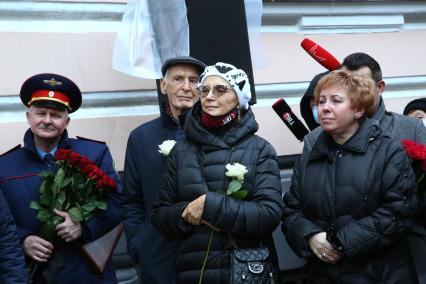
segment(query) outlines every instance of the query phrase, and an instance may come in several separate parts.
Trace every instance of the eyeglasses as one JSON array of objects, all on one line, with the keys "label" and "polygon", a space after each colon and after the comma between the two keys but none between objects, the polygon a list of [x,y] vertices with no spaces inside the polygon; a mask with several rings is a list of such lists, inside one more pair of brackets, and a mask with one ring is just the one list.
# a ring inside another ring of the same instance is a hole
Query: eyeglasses
[{"label": "eyeglasses", "polygon": [[216,85],[211,88],[208,86],[198,86],[197,89],[198,92],[201,97],[204,98],[212,91],[212,92],[216,97],[220,97],[227,93],[228,91],[232,91],[233,89],[223,85]]}]

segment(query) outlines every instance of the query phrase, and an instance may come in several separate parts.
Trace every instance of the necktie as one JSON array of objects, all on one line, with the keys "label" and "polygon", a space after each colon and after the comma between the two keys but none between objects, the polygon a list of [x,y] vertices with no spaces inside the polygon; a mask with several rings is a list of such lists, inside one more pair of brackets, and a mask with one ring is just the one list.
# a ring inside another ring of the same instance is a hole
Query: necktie
[{"label": "necktie", "polygon": [[47,165],[47,169],[50,170],[54,169],[53,168],[53,155],[49,153],[44,156],[44,161],[45,161]]}]

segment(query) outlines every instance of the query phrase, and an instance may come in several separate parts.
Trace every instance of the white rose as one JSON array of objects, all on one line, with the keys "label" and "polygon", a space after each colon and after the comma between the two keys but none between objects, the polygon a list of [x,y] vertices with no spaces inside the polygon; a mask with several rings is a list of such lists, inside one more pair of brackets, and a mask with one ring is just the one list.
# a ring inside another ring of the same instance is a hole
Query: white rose
[{"label": "white rose", "polygon": [[238,180],[242,181],[244,180],[244,176],[248,171],[245,166],[238,163],[234,163],[233,165],[229,164],[226,165],[226,169],[229,170],[224,174],[229,177],[238,179]]},{"label": "white rose", "polygon": [[168,156],[170,152],[176,143],[176,141],[174,140],[166,140],[161,144],[160,143],[159,148],[158,152],[163,155],[166,156]]}]

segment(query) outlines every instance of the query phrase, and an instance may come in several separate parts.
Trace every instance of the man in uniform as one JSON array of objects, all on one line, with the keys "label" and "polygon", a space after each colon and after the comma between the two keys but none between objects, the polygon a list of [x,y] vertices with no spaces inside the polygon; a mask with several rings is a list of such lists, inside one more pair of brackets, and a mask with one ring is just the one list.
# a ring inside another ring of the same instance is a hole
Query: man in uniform
[{"label": "man in uniform", "polygon": [[[21,100],[28,109],[26,116],[29,127],[24,136],[24,146],[0,157],[0,187],[8,203],[16,222],[18,235],[25,254],[33,268],[36,262],[37,268],[33,283],[118,283],[110,258],[102,275],[98,276],[92,273],[88,265],[78,252],[75,242],[91,242],[108,232],[120,223],[122,218],[122,211],[120,207],[120,196],[121,188],[119,179],[114,169],[111,155],[107,146],[103,143],[87,140],[68,138],[66,129],[70,121],[69,113],[75,112],[81,105],[81,93],[76,84],[69,79],[61,75],[44,73],[32,76],[23,83],[20,92]],[[57,215],[63,218],[63,222],[56,227],[57,236],[55,240],[47,239],[42,236],[41,227],[37,217],[37,211],[30,208],[30,202],[39,200],[40,172],[55,169],[52,158],[58,149],[68,149],[76,152],[88,158],[116,182],[118,191],[106,193],[107,209],[96,212],[94,216],[87,221],[75,222],[71,219],[69,213],[61,211],[54,210]]]},{"label": "man in uniform", "polygon": [[173,243],[167,241],[151,224],[151,209],[156,197],[166,157],[159,153],[159,145],[166,140],[181,140],[184,136],[183,127],[187,111],[192,107],[197,97],[196,88],[199,76],[206,66],[203,62],[191,57],[184,56],[172,58],[164,62],[162,69],[163,77],[160,81],[161,92],[167,96],[167,101],[160,108],[160,117],[141,125],[132,131],[129,137],[126,152],[123,189],[124,194],[125,228],[129,253],[133,260],[139,264],[140,270],[141,283],[158,284],[174,283],[175,248]]}]

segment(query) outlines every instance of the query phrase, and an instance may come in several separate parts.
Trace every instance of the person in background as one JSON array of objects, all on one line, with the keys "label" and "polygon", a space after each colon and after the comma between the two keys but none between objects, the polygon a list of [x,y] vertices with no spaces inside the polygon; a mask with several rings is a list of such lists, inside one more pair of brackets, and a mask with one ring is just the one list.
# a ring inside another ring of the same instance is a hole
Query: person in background
[{"label": "person in background", "polygon": [[[426,128],[421,121],[392,112],[386,111],[382,96],[381,96],[385,89],[385,83],[382,77],[382,72],[380,66],[376,60],[367,54],[363,53],[354,53],[347,56],[344,60],[340,69],[362,76],[364,76],[373,80],[375,84],[373,89],[375,95],[373,112],[370,118],[379,122],[380,127],[384,133],[392,138],[399,140],[404,139],[408,139],[418,143],[426,144]],[[319,127],[304,137],[304,146],[303,151],[311,150],[316,140],[323,131],[322,127]]]},{"label": "person in background", "polygon": [[[185,126],[185,139],[178,142],[170,152],[160,186],[159,193],[152,212],[152,223],[167,239],[179,241],[176,269],[176,284],[203,283],[230,283],[230,255],[233,248],[229,235],[240,248],[256,248],[262,245],[268,247],[275,265],[278,266],[272,233],[279,223],[282,215],[282,208],[280,174],[275,151],[267,141],[255,135],[258,125],[248,103],[251,97],[250,84],[245,72],[230,64],[218,62],[214,65],[208,66],[200,77],[199,88],[200,101],[195,104],[188,116]],[[248,195],[239,199],[226,194],[230,182],[238,177],[242,185],[241,189],[248,190]]]},{"label": "person in background", "polygon": [[314,90],[317,85],[319,80],[325,75],[329,73],[328,71],[317,74],[310,82],[309,85],[302,98],[300,102],[300,112],[304,120],[310,131],[314,130],[316,128],[320,125],[318,118],[318,111],[317,107],[314,102]]},{"label": "person in background", "polygon": [[[49,73],[43,73],[32,76],[23,83],[20,92],[20,97],[24,105],[28,107],[26,116],[29,127],[24,136],[24,144],[22,148],[18,147],[0,157],[0,188],[10,208],[16,222],[18,236],[24,252],[30,263],[36,262],[38,268],[32,280],[35,284],[44,283],[59,283],[63,284],[74,283],[117,283],[116,275],[110,258],[101,276],[93,273],[76,248],[73,242],[92,242],[107,233],[119,224],[122,218],[122,210],[120,206],[121,183],[113,165],[113,161],[108,147],[103,143],[85,139],[73,139],[68,137],[67,128],[70,121],[69,114],[78,110],[82,100],[81,93],[77,85],[69,79],[61,75]],[[48,240],[42,237],[42,230],[41,225],[37,218],[37,211],[30,208],[31,201],[38,201],[41,179],[39,174],[44,171],[53,170],[53,158],[57,149],[67,149],[72,150],[86,157],[93,162],[106,174],[114,180],[118,187],[116,192],[110,192],[106,193],[107,210],[97,212],[87,221],[75,222],[71,219],[69,213],[54,209],[56,215],[63,218],[63,222],[56,226],[57,236],[56,240]]]},{"label": "person in background", "polygon": [[419,98],[409,102],[404,109],[403,114],[414,118],[418,118],[422,120],[426,128],[426,98]]},{"label": "person in background", "polygon": [[374,103],[376,96],[375,84],[372,79],[342,70],[336,70],[323,77],[319,82],[315,90],[314,97],[318,110],[320,123],[323,130],[313,145],[312,150],[305,150],[294,166],[291,188],[284,196],[284,213],[282,230],[295,253],[308,260],[310,283],[417,283],[413,263],[405,240],[413,225],[417,209],[416,182],[409,160],[400,142],[387,136],[379,126],[377,121],[367,118],[372,116],[375,110]]},{"label": "person in background", "polygon": [[0,191],[0,218],[1,222],[0,229],[0,283],[23,284],[27,284],[27,274],[24,256],[16,231],[16,226],[6,201],[5,200],[2,193]]},{"label": "person in background", "polygon": [[[411,234],[408,239],[408,241],[416,269],[419,281],[419,283],[426,283],[426,271],[425,267],[426,259],[426,226],[425,228],[426,220],[425,218],[426,214],[426,207],[425,203],[424,198],[419,197],[420,208],[418,217],[416,218],[416,222]],[[426,98],[418,98],[408,103],[404,109],[403,114],[421,120],[426,128]]]},{"label": "person in background", "polygon": [[159,153],[158,149],[160,144],[167,140],[177,141],[184,138],[184,124],[188,111],[192,107],[198,96],[196,89],[199,77],[206,65],[197,59],[187,56],[181,56],[168,59],[162,66],[163,77],[160,81],[161,92],[167,97],[166,102],[160,106],[160,117],[141,125],[132,131],[128,139],[125,161],[123,186],[124,198],[123,207],[125,211],[125,230],[127,239],[128,251],[132,259],[140,266],[140,283],[157,284],[174,283],[175,267],[176,244],[168,241],[151,225],[151,210],[158,191],[161,178],[164,170],[165,156]]}]

